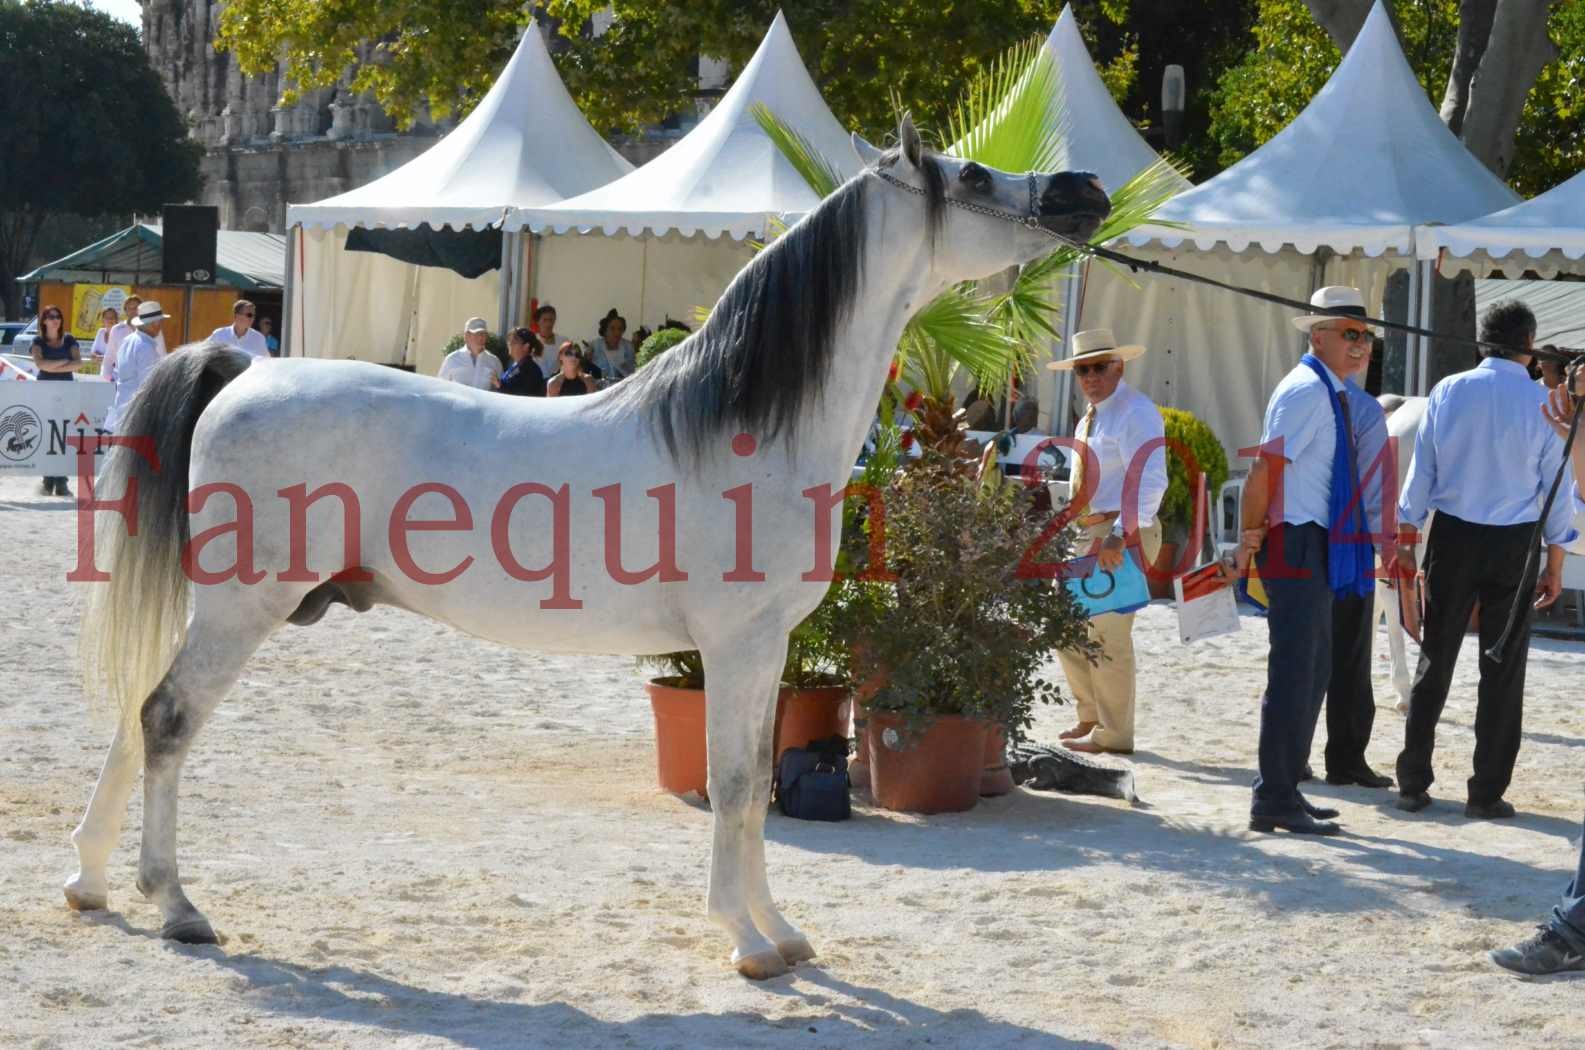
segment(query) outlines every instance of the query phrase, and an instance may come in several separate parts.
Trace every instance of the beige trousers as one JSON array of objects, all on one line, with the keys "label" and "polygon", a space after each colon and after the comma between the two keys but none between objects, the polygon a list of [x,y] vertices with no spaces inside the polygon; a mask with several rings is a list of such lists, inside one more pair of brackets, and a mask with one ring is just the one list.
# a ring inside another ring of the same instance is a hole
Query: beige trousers
[{"label": "beige trousers", "polygon": [[[1092,665],[1083,654],[1065,649],[1058,654],[1075,701],[1078,721],[1097,723],[1090,740],[1097,746],[1111,750],[1130,751],[1135,747],[1135,663],[1132,633],[1134,614],[1109,613],[1093,618],[1089,625],[1089,638],[1101,645],[1099,663]],[[1147,565],[1154,563],[1161,546],[1161,528],[1159,522],[1140,530],[1139,539]],[[1111,522],[1104,522],[1088,529],[1082,554],[1090,551],[1110,533]]]}]

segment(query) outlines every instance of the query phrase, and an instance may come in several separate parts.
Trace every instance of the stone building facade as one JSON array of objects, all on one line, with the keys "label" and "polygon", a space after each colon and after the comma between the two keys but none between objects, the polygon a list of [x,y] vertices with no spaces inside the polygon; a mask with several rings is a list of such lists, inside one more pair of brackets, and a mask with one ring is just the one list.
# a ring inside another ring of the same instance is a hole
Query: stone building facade
[{"label": "stone building facade", "polygon": [[262,231],[283,231],[287,204],[316,201],[367,183],[419,155],[452,125],[419,121],[411,130],[399,133],[378,103],[341,85],[308,93],[290,108],[279,105],[281,70],[257,77],[243,77],[233,56],[213,49],[223,0],[143,0],[143,36],[146,52],[196,139],[206,148],[201,168],[205,184],[200,203],[219,206],[222,228]]}]

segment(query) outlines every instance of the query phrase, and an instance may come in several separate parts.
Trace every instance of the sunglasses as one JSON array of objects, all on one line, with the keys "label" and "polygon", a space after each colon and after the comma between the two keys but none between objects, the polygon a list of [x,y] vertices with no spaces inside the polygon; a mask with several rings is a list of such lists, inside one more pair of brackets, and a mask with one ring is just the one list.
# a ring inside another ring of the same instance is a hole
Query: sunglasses
[{"label": "sunglasses", "polygon": [[251,311],[244,311],[239,314],[244,317],[253,318],[255,315],[255,313]]},{"label": "sunglasses", "polygon": [[1354,343],[1369,339],[1371,335],[1368,329],[1350,328],[1332,328],[1326,330],[1334,332],[1338,334],[1347,342]]},{"label": "sunglasses", "polygon": [[1100,374],[1105,372],[1115,362],[1108,361],[1096,363],[1081,363],[1074,366],[1073,371],[1079,376],[1086,376],[1092,374]]},{"label": "sunglasses", "polygon": [[63,320],[63,316],[59,313],[52,312],[43,315],[43,320]]}]

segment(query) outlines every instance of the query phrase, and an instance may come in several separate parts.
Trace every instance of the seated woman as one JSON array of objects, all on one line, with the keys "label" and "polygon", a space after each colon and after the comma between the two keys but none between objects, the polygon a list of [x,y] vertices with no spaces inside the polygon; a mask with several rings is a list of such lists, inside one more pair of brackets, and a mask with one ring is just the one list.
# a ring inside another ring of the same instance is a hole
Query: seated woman
[{"label": "seated woman", "polygon": [[632,374],[636,367],[634,344],[625,338],[627,323],[614,307],[599,321],[598,336],[593,346],[591,354],[602,367],[605,378],[612,382],[618,381]]},{"label": "seated woman", "polygon": [[558,356],[559,372],[548,381],[546,393],[548,397],[580,395],[591,393],[596,389],[595,380],[585,373],[583,360],[579,353],[576,344],[568,340],[561,345]]},{"label": "seated woman", "polygon": [[499,377],[491,379],[493,386],[502,393],[521,396],[545,397],[547,392],[547,383],[536,360],[542,351],[538,337],[528,327],[518,327],[509,332],[507,338],[508,349],[512,363]]}]

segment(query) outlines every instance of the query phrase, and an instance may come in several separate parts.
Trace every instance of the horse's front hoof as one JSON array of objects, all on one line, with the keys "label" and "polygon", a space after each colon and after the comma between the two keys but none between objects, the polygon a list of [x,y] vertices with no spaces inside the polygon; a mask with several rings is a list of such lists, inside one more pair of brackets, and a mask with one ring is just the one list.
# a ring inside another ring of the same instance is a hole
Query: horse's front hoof
[{"label": "horse's front hoof", "polygon": [[69,908],[78,911],[93,911],[106,909],[108,905],[108,890],[85,884],[80,876],[75,876],[63,886],[63,892]]},{"label": "horse's front hoof", "polygon": [[781,976],[790,972],[791,966],[778,951],[757,953],[737,959],[735,964],[740,975],[751,980],[764,980]]},{"label": "horse's front hoof", "polygon": [[163,939],[191,945],[211,945],[219,943],[218,937],[207,920],[200,916],[166,923],[160,932]]},{"label": "horse's front hoof", "polygon": [[816,958],[816,953],[809,941],[803,938],[797,938],[793,940],[777,943],[777,951],[785,963],[791,966]]}]

